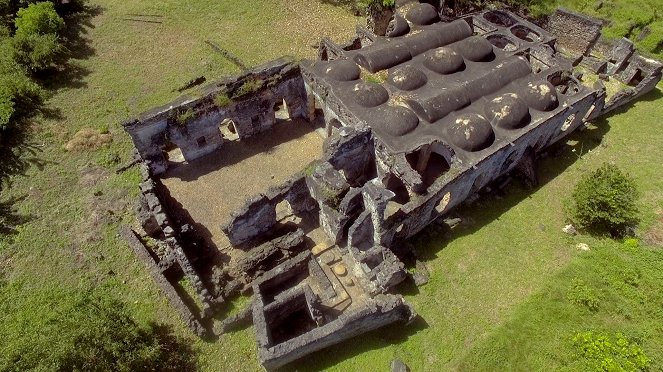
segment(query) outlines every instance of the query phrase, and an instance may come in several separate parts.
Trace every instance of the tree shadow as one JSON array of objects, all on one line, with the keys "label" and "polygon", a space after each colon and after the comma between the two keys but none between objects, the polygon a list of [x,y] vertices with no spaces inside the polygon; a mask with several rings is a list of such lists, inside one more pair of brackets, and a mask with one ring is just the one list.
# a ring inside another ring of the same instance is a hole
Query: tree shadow
[{"label": "tree shadow", "polygon": [[36,76],[42,86],[51,91],[63,88],[82,88],[88,86],[83,80],[91,71],[81,65],[78,61],[87,59],[95,54],[95,50],[91,45],[91,41],[88,36],[89,30],[95,27],[92,22],[93,18],[103,13],[104,9],[98,5],[91,5],[78,1],[58,5],[58,11],[64,20],[66,27],[61,35],[61,42],[68,52],[58,61],[57,66]]},{"label": "tree shadow", "polygon": [[189,341],[178,338],[174,331],[172,325],[164,324],[150,323],[148,332],[155,340],[155,342],[168,358],[160,366],[163,370],[182,371],[197,371],[197,354]]},{"label": "tree shadow", "polygon": [[18,232],[17,228],[23,224],[32,220],[35,216],[27,215],[20,215],[14,208],[15,204],[26,199],[27,195],[23,195],[19,197],[12,197],[5,201],[0,201],[0,236],[10,237]]}]

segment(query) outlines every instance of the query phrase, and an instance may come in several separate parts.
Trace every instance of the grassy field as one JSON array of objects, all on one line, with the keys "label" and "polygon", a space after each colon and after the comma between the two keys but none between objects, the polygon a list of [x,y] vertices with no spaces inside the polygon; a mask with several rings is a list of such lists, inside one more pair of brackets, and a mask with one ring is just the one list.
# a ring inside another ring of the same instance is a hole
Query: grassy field
[{"label": "grassy field", "polygon": [[[386,370],[391,359],[398,356],[415,370],[524,370],[560,368],[586,371],[587,361],[579,356],[572,340],[579,331],[620,332],[639,343],[652,361],[652,370],[663,370],[663,286],[661,237],[663,233],[663,144],[661,92],[655,91],[625,111],[598,122],[596,128],[581,133],[556,157],[545,158],[540,167],[542,185],[532,192],[514,184],[504,196],[485,199],[459,212],[466,222],[449,233],[426,232],[416,244],[431,273],[431,282],[419,289],[405,286],[404,291],[423,319],[408,328],[395,327],[373,333],[316,354],[293,366],[301,370],[315,369],[350,370]],[[175,97],[173,90],[201,74],[210,79],[238,72],[237,68],[209,49],[203,41],[209,39],[229,50],[250,66],[285,54],[311,58],[316,52],[311,46],[324,34],[346,40],[360,21],[341,9],[312,0],[206,1],[179,2],[168,0],[133,2],[94,0],[95,13],[86,29],[89,49],[81,52],[68,83],[55,87],[49,106],[59,114],[35,121],[32,143],[39,150],[25,175],[16,177],[2,201],[18,197],[17,214],[27,220],[14,235],[0,239],[0,370],[4,365],[3,355],[40,342],[40,331],[59,310],[69,308],[74,294],[90,290],[126,301],[139,322],[158,321],[172,324],[178,334],[189,334],[145,270],[117,235],[119,223],[133,223],[132,207],[137,193],[138,174],[134,170],[115,176],[113,169],[130,158],[131,143],[119,126],[122,120]],[[639,248],[582,235],[571,237],[560,232],[565,222],[561,204],[581,174],[606,161],[614,162],[634,176],[642,192],[643,221],[638,233],[643,239]],[[201,370],[259,370],[251,327],[209,343],[190,338],[200,352]],[[108,128],[113,136],[112,146],[96,151],[70,153],[61,147],[83,127]],[[598,300],[598,309],[594,312],[569,300],[569,288],[580,280]],[[587,243],[592,250],[584,253],[575,248],[577,243]],[[161,23],[131,21],[138,18]]]}]

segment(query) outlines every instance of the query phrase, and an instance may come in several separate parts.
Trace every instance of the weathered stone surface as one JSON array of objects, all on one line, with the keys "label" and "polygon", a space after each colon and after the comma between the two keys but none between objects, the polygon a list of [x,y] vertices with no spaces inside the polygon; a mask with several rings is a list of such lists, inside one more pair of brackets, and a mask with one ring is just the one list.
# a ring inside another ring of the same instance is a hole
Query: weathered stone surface
[{"label": "weathered stone surface", "polygon": [[391,372],[409,372],[409,369],[405,363],[398,359],[394,359],[390,364],[390,366]]}]

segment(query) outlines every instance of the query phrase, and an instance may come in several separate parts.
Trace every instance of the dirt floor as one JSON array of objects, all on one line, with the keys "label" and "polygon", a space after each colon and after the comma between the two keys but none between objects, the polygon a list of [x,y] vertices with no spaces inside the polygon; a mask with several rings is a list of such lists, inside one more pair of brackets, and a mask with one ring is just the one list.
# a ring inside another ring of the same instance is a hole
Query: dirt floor
[{"label": "dirt floor", "polygon": [[242,141],[226,142],[220,150],[214,153],[187,163],[174,164],[162,178],[163,184],[168,188],[172,197],[180,203],[184,212],[189,214],[193,221],[205,227],[208,231],[209,241],[222,251],[230,245],[220,226],[229,220],[230,213],[242,206],[247,198],[265,191],[271,186],[282,184],[321,154],[323,140],[316,132],[314,127],[303,119],[281,121],[269,131]]}]

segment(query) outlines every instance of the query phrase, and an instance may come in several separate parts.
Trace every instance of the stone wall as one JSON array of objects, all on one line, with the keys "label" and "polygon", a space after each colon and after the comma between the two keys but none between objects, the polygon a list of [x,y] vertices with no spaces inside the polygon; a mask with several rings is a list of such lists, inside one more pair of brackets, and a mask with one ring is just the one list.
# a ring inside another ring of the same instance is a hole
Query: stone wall
[{"label": "stone wall", "polygon": [[298,173],[282,185],[272,188],[265,193],[253,197],[247,201],[243,207],[233,212],[230,221],[221,228],[233,245],[249,248],[251,244],[261,240],[278,222],[276,209],[278,204],[284,201],[288,203],[290,210],[295,216],[315,209],[317,203],[310,195],[306,183],[304,173]]},{"label": "stone wall", "polygon": [[289,59],[283,58],[255,68],[239,76],[214,83],[204,88],[199,97],[183,97],[169,104],[143,114],[138,118],[124,123],[125,130],[130,134],[141,157],[146,160],[154,174],[163,173],[168,167],[168,162],[164,152],[165,147],[175,146],[180,148],[185,160],[192,160],[219,149],[227,139],[223,137],[219,128],[224,120],[232,120],[232,129],[241,140],[269,129],[276,123],[275,110],[285,102],[290,118],[306,117],[306,96],[298,64]]},{"label": "stone wall", "polygon": [[578,56],[587,55],[600,36],[602,25],[601,21],[564,9],[560,8],[549,18],[548,28],[551,33],[557,37],[557,46],[564,51],[573,55]]}]

